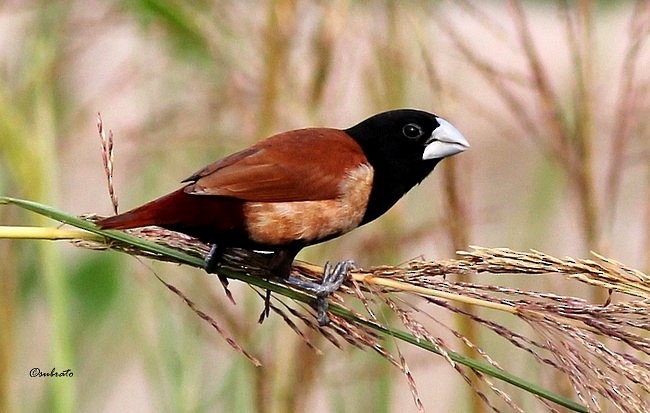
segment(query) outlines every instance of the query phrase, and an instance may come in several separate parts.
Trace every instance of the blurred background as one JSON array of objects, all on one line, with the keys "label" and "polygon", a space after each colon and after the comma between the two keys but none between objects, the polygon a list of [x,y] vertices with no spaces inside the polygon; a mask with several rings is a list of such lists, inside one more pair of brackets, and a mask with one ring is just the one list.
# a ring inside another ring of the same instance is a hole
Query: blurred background
[{"label": "blurred background", "polygon": [[[375,113],[399,107],[413,107],[437,113],[452,122],[472,142],[471,150],[445,162],[382,219],[342,238],[305,250],[299,258],[314,262],[353,258],[362,266],[402,263],[414,258],[447,259],[471,245],[539,250],[559,256],[587,257],[592,249],[640,270],[650,270],[649,54],[650,7],[647,2],[581,1],[508,2],[354,1],[184,1],[176,0],[90,1],[24,1],[0,1],[0,194],[36,200],[72,213],[111,213],[96,127],[97,111],[115,135],[115,184],[122,212],[178,187],[181,180],[206,164],[276,132],[307,126],[349,127]],[[278,316],[257,325],[262,302],[249,287],[233,284],[237,306],[230,305],[216,280],[197,270],[117,254],[78,249],[66,243],[1,240],[0,249],[0,411],[166,412],[416,411],[405,377],[378,355],[347,347],[340,351],[311,332],[306,333],[324,352],[315,354]],[[488,411],[443,358],[401,345],[427,411]],[[508,371],[573,398],[570,385],[488,334],[436,308],[430,314],[480,344]],[[152,271],[180,288],[265,364],[256,369],[154,278]],[[556,280],[513,279],[502,275],[473,281],[556,292],[604,302],[607,293]],[[0,207],[0,225],[56,225],[12,207]],[[73,371],[73,378],[29,378],[32,367]],[[505,390],[529,412],[542,408],[531,396],[506,386]],[[449,332],[439,333],[454,348],[464,351]],[[531,335],[527,325],[512,328]]]}]

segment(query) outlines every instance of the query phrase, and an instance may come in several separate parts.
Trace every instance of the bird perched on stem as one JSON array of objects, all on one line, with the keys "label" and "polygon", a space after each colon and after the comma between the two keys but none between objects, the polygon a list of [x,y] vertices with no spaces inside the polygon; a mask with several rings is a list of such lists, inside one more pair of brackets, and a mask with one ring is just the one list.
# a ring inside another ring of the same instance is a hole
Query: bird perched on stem
[{"label": "bird perched on stem", "polygon": [[348,129],[308,128],[279,133],[209,165],[184,180],[184,187],[127,212],[98,221],[98,225],[105,229],[124,229],[154,225],[187,234],[213,245],[204,265],[207,272],[218,273],[220,259],[225,249],[235,247],[273,252],[269,265],[271,274],[315,295],[319,324],[327,324],[327,297],[338,288],[353,265],[352,261],[344,261],[333,266],[326,265],[321,285],[289,276],[292,262],[302,248],[340,236],[379,217],[389,209],[408,191],[423,180],[442,159],[466,150],[470,145],[460,132],[446,120],[428,112],[409,109],[400,109],[377,114]]}]

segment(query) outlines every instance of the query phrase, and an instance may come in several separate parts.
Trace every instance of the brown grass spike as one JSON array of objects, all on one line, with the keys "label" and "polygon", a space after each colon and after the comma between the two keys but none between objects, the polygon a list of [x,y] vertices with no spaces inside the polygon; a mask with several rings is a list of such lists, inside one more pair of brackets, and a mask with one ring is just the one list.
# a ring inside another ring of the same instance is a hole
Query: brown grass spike
[{"label": "brown grass spike", "polygon": [[101,153],[104,169],[106,175],[109,194],[113,208],[114,213],[118,215],[118,199],[114,189],[113,170],[114,163],[113,156],[113,134],[112,130],[108,130],[108,135],[106,135],[101,115],[98,111],[97,118],[97,127],[99,136],[101,141],[102,149]]}]

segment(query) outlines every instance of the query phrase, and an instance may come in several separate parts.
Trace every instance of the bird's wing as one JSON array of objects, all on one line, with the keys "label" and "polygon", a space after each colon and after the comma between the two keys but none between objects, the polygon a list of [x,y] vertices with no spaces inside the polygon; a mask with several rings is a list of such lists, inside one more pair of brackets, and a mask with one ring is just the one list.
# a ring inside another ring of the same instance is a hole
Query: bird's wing
[{"label": "bird's wing", "polygon": [[190,182],[184,191],[188,194],[222,196],[257,202],[285,202],[333,199],[341,195],[341,184],[349,171],[367,161],[362,149],[351,137],[344,132],[336,129],[312,128],[287,132],[273,136],[247,149],[229,156],[206,167],[182,182]]}]

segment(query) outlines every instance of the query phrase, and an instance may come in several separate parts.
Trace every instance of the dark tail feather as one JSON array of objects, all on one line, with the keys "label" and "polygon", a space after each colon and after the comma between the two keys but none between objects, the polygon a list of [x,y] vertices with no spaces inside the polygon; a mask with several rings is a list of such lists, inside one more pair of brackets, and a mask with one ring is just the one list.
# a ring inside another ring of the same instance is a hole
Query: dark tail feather
[{"label": "dark tail feather", "polygon": [[245,237],[244,230],[244,219],[242,205],[242,201],[235,199],[215,196],[186,194],[182,188],[169,194],[124,213],[98,221],[97,224],[103,229],[127,229],[153,225],[184,233],[195,237],[207,242],[213,242],[226,236],[231,237]]},{"label": "dark tail feather", "polygon": [[97,224],[101,229],[127,229],[154,225],[164,227],[172,224],[179,219],[178,211],[187,195],[183,192],[183,188],[131,210],[121,214],[103,219],[98,221]]}]

